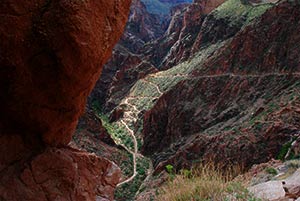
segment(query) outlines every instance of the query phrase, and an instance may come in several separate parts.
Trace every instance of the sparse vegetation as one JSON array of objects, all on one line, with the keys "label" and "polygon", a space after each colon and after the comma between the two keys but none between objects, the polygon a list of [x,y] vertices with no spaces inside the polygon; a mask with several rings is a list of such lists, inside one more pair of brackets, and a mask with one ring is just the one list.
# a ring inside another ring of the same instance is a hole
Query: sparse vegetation
[{"label": "sparse vegetation", "polygon": [[168,164],[167,166],[166,164],[166,171],[170,174],[174,174],[174,167],[172,165]]},{"label": "sparse vegetation", "polygon": [[228,201],[232,200],[247,201],[258,201],[258,199],[254,198],[248,191],[243,183],[234,180],[234,177],[238,171],[238,168],[231,168],[228,170],[224,171],[217,166],[209,164],[207,165],[202,165],[198,168],[190,171],[190,174],[185,174],[184,171],[171,180],[164,186],[159,190],[158,200],[163,201],[204,201],[213,200]]},{"label": "sparse vegetation", "polygon": [[288,161],[288,167],[293,169],[296,170],[299,168],[300,168],[300,160],[292,160]]},{"label": "sparse vegetation", "polygon": [[[150,161],[150,160],[144,157],[137,157],[136,163],[137,167],[137,174],[133,180],[120,186],[116,189],[115,196],[115,200],[134,200],[135,195],[139,189],[143,181],[147,177]],[[134,152],[134,144],[132,138],[128,132],[127,128],[123,124],[119,122],[115,122],[111,123],[107,115],[102,112],[99,104],[96,101],[93,105],[94,110],[97,116],[101,119],[103,127],[105,128],[117,144],[123,145],[123,147],[127,148]],[[133,166],[134,162],[132,153],[128,152],[127,153],[130,160],[126,161],[122,161],[120,167],[125,177],[130,177],[133,173]],[[138,140],[139,146],[141,146],[142,141]],[[129,124],[127,123],[128,126],[132,126]]]},{"label": "sparse vegetation", "polygon": [[285,157],[288,151],[291,147],[292,142],[291,141],[283,145],[281,149],[280,150],[279,155],[278,153],[277,159],[282,160],[282,161],[285,160]]},{"label": "sparse vegetation", "polygon": [[149,169],[149,165],[150,161],[148,159],[144,158],[138,158],[137,163],[137,169],[138,175],[130,182],[123,185],[116,189],[115,195],[115,199],[118,200],[122,200],[127,201],[134,200],[134,197],[137,192],[137,191],[141,191],[144,189],[140,189],[141,185],[143,181],[147,176],[147,170]]},{"label": "sparse vegetation", "polygon": [[267,4],[254,6],[248,3],[248,1],[234,0],[228,0],[216,9],[212,14],[218,19],[222,18],[223,19],[228,19],[228,20],[232,26],[237,25],[243,23],[245,25],[249,24],[252,20],[262,15],[268,9],[274,5],[265,3]]},{"label": "sparse vegetation", "polygon": [[271,167],[267,167],[265,170],[266,173],[273,175],[277,175],[278,173],[278,172],[275,168]]},{"label": "sparse vegetation", "polygon": [[125,127],[120,124],[116,123],[110,123],[107,115],[103,113],[102,112],[99,106],[99,105],[95,102],[93,107],[96,115],[97,115],[98,118],[100,118],[103,126],[114,140],[117,144],[123,144],[127,147],[129,147],[132,151],[134,146],[133,143],[133,142],[130,136],[131,135],[128,135]]}]

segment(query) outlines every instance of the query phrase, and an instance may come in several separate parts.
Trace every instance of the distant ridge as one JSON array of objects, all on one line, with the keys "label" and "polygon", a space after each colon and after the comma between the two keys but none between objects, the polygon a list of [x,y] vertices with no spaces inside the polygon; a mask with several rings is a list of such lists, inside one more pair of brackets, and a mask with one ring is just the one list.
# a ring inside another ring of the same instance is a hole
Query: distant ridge
[{"label": "distant ridge", "polygon": [[169,12],[171,7],[172,7],[179,4],[186,3],[191,3],[194,1],[190,0],[142,0],[142,1],[146,6],[148,11],[153,14],[163,15],[167,15]]}]

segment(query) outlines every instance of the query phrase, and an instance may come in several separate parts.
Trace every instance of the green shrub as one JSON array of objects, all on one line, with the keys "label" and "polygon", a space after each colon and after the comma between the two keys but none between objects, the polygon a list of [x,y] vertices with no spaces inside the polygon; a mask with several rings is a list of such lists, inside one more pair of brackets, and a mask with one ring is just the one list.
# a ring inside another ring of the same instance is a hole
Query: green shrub
[{"label": "green shrub", "polygon": [[166,164],[166,171],[170,174],[174,174],[174,167],[172,165],[168,164],[167,166]]},{"label": "green shrub", "polygon": [[285,159],[285,157],[291,147],[292,143],[293,142],[289,142],[285,144],[284,144],[280,150],[279,153],[276,158],[279,160],[280,160],[284,161]]},{"label": "green shrub", "polygon": [[265,170],[265,172],[267,172],[269,174],[273,175],[277,175],[278,173],[278,172],[275,168],[271,167],[267,167]]},{"label": "green shrub", "polygon": [[180,174],[187,178],[191,178],[192,176],[192,171],[190,170],[184,169],[180,171]]}]

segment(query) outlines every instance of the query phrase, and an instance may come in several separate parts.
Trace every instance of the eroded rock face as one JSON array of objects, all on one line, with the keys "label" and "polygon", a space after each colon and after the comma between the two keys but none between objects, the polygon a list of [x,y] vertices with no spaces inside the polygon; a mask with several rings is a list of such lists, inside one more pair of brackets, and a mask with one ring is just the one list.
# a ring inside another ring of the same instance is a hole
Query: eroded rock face
[{"label": "eroded rock face", "polygon": [[4,200],[56,200],[94,200],[96,195],[112,198],[112,191],[118,180],[119,170],[110,162],[86,153],[66,148],[45,148],[49,146],[65,147],[70,141],[79,117],[84,110],[86,99],[100,74],[102,66],[110,56],[112,48],[121,35],[127,19],[130,4],[130,0],[112,1],[97,0],[75,1],[43,0],[20,2],[13,0],[4,0],[0,6],[1,19],[0,24],[0,88],[1,92],[0,137],[1,146],[0,167],[0,198]]},{"label": "eroded rock face", "polygon": [[138,0],[133,0],[131,5],[131,9],[129,18],[126,27],[125,31],[119,43],[130,50],[130,51],[134,53],[138,52],[142,47],[143,49],[144,44],[151,40],[155,39],[161,36],[164,32],[166,28],[164,24],[158,15],[150,14],[146,8],[146,7],[142,1]]},{"label": "eroded rock face", "polygon": [[201,5],[202,6],[202,10],[203,14],[208,14],[224,2],[224,0],[194,0],[194,3],[197,3]]},{"label": "eroded rock face", "polygon": [[[234,35],[226,32],[230,31],[236,33],[241,27],[234,29],[229,27],[229,22],[222,22],[216,23],[217,20],[211,15],[207,19],[206,16],[213,10],[223,3],[225,0],[209,0],[203,1],[195,1],[190,4],[182,4],[175,6],[171,9],[171,19],[167,30],[163,36],[145,46],[144,51],[145,58],[151,62],[155,66],[160,69],[166,70],[178,64],[187,60],[204,45],[203,38],[225,35],[225,37],[232,36]],[[210,26],[215,26],[212,28],[208,27]],[[201,36],[205,34],[205,37]],[[213,34],[209,32],[214,32]]]},{"label": "eroded rock face", "polygon": [[[59,200],[87,200],[85,201],[95,200],[97,195],[108,200],[113,200],[113,195],[114,189],[119,181],[120,175],[120,170],[116,165],[106,159],[98,157],[95,155],[68,148],[47,148],[44,152],[34,157],[30,162],[20,166],[10,166],[5,170],[6,174],[1,175],[0,196],[2,200],[32,200],[36,201]],[[20,168],[23,171],[20,173]]]},{"label": "eroded rock face", "polygon": [[[110,111],[118,105],[121,99],[125,96],[136,81],[151,73],[157,72],[157,69],[168,69],[179,63],[187,60],[203,43],[199,38],[201,33],[209,29],[203,28],[202,32],[200,33],[204,18],[211,10],[215,8],[223,2],[223,0],[217,1],[212,0],[204,1],[199,1],[188,4],[177,4],[181,2],[167,2],[178,6],[171,7],[170,20],[163,20],[160,22],[158,16],[149,13],[146,9],[145,5],[140,1],[132,1],[131,12],[124,34],[118,44],[114,49],[113,55],[109,62],[105,65],[103,73],[96,86],[91,96],[90,106],[93,100],[100,99],[100,103],[105,105],[106,111]],[[226,22],[222,24],[218,23],[218,31],[227,26]],[[208,24],[203,25],[208,26],[215,22],[211,19]],[[219,31],[218,35],[223,35],[224,32]],[[106,104],[103,103],[106,98]],[[239,30],[236,28],[235,33]],[[205,34],[208,35],[207,31]]]},{"label": "eroded rock face", "polygon": [[[168,163],[180,168],[190,167],[193,162],[199,160],[213,160],[217,162],[225,163],[229,162],[233,163],[238,162],[248,167],[255,163],[264,162],[277,156],[283,144],[289,141],[299,130],[300,107],[299,96],[299,65],[298,58],[294,57],[300,50],[292,41],[299,41],[299,4],[285,2],[265,12],[259,20],[240,31],[232,40],[228,40],[224,46],[210,56],[199,69],[194,71],[191,78],[180,82],[161,97],[153,108],[144,115],[144,153],[152,156],[157,171],[162,170]],[[260,44],[257,49],[254,44]]]},{"label": "eroded rock face", "polygon": [[104,104],[105,100],[111,99],[110,103],[106,104],[108,110],[114,108],[119,101],[118,100],[125,95],[134,83],[143,76],[152,72],[155,72],[155,68],[152,64],[145,62],[143,56],[139,54],[143,49],[144,45],[148,42],[162,36],[167,27],[166,27],[165,23],[160,20],[159,16],[149,13],[142,1],[138,0],[134,0],[131,5],[129,17],[125,30],[119,42],[115,47],[111,59],[104,65],[103,72],[94,89],[89,99],[89,105],[90,107],[95,100],[101,104]]},{"label": "eroded rock face", "polygon": [[71,1],[47,1],[29,2],[24,5],[20,6],[12,0],[6,0],[1,5],[2,20],[1,25],[1,66],[1,92],[2,111],[1,115],[2,129],[8,132],[20,129],[40,137],[48,144],[55,145],[68,143],[76,126],[78,118],[82,112],[85,105],[85,100],[101,72],[101,67],[111,55],[111,47],[118,40],[127,17],[127,8],[130,1]]}]

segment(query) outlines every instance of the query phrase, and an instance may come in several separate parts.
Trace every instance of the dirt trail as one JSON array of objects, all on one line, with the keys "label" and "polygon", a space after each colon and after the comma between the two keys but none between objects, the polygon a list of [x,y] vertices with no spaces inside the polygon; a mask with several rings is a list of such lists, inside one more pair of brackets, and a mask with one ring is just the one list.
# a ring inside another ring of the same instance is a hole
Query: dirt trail
[{"label": "dirt trail", "polygon": [[134,179],[137,174],[137,164],[136,160],[138,153],[138,147],[136,138],[132,129],[130,129],[126,123],[122,120],[121,121],[121,122],[126,128],[129,132],[133,140],[134,146],[134,152],[131,151],[127,149],[133,156],[133,175],[129,178],[122,182],[117,185],[118,186],[122,185],[126,183],[128,183]]},{"label": "dirt trail", "polygon": [[[137,157],[144,157],[139,153],[138,152],[138,145],[137,140],[132,129],[130,129],[128,125],[124,120],[126,119],[127,121],[135,123],[138,119],[132,115],[138,115],[141,111],[137,109],[137,107],[129,102],[129,100],[132,100],[140,98],[158,99],[163,93],[157,84],[154,83],[146,79],[144,79],[140,81],[143,81],[156,88],[158,93],[159,93],[159,96],[155,97],[149,96],[129,96],[124,99],[123,104],[125,104],[132,108],[132,110],[125,111],[124,117],[123,120],[120,120],[121,124],[123,124],[128,131],[128,132],[133,140],[134,146],[134,151],[131,151],[129,148],[122,144],[119,144],[133,156],[133,175],[129,178],[122,182],[117,185],[118,186],[131,182],[136,176],[137,174]],[[209,78],[228,77],[251,78],[258,78],[270,76],[274,75],[277,76],[300,76],[300,72],[298,73],[275,73],[253,74],[240,74],[228,73],[222,74],[208,75],[194,76],[194,77],[187,74],[183,74],[171,76],[155,75],[150,75],[150,77],[173,77],[171,78],[178,77],[185,77],[189,79]]]},{"label": "dirt trail", "polygon": [[159,93],[159,96],[163,95],[163,93],[160,89],[158,85],[148,80],[145,79],[141,80],[147,83],[148,83],[156,88],[158,93]]},{"label": "dirt trail", "polygon": [[279,76],[300,76],[300,72],[290,73],[283,73],[277,72],[279,73],[271,73],[253,74],[244,74],[226,73],[222,74],[206,75],[193,76],[188,74],[180,75],[175,75],[171,76],[167,75],[150,75],[150,77],[165,78],[183,77],[190,78],[188,79],[203,78],[212,78],[225,77],[229,76],[230,77],[250,78],[254,78],[272,76],[272,75]]}]

